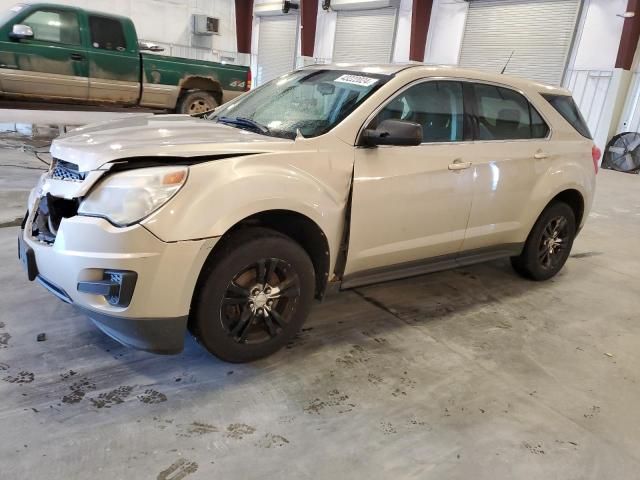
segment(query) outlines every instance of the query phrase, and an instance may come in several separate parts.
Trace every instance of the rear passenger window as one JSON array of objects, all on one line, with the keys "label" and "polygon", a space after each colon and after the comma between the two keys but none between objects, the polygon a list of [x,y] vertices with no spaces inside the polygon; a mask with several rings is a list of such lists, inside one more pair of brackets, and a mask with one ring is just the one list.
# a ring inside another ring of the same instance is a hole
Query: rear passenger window
[{"label": "rear passenger window", "polygon": [[586,123],[572,97],[570,96],[545,94],[543,96],[565,119],[576,130],[583,136],[592,140],[592,136]]},{"label": "rear passenger window", "polygon": [[400,93],[386,105],[376,118],[369,128],[374,128],[381,122],[388,119],[406,120],[420,124],[423,130],[423,143],[463,141],[464,137],[464,115],[462,86],[459,82],[445,81],[426,81],[413,86]]},{"label": "rear passenger window", "polygon": [[89,20],[92,46],[99,49],[123,51],[126,50],[126,42],[122,25],[120,21],[111,18],[96,16],[89,16]]},{"label": "rear passenger window", "polygon": [[33,39],[41,41],[59,43],[71,45],[80,45],[80,35],[77,14],[74,12],[62,10],[39,10],[34,12],[24,19],[22,23],[32,28],[34,35]]},{"label": "rear passenger window", "polygon": [[540,115],[524,96],[512,90],[495,86],[482,84],[474,84],[473,88],[477,102],[478,140],[504,140],[544,138],[549,134],[549,128]]}]

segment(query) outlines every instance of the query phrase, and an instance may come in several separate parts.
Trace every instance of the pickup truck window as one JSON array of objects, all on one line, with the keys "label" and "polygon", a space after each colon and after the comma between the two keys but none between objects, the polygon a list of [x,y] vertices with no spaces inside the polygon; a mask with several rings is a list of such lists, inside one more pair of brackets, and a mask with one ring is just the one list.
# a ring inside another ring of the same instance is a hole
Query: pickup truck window
[{"label": "pickup truck window", "polygon": [[80,45],[80,34],[77,14],[72,11],[49,9],[42,9],[34,12],[27,16],[22,23],[31,27],[34,33],[33,39],[38,41],[51,42],[73,45]]},{"label": "pickup truck window", "polygon": [[386,75],[338,70],[300,70],[277,78],[257,89],[217,109],[210,119],[239,128],[249,129],[267,135],[293,139],[299,130],[304,137],[314,137],[326,133],[350,114],[368,97],[390,78]]},{"label": "pickup truck window", "polygon": [[89,21],[91,36],[91,43],[94,48],[109,50],[115,50],[122,51],[126,49],[126,41],[122,25],[118,20],[101,16],[89,15]]}]

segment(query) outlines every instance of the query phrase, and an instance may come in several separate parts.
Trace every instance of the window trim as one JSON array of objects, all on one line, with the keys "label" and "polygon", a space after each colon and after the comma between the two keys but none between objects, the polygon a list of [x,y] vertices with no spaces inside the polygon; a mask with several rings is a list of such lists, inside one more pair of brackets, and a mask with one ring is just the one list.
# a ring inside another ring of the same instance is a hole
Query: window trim
[{"label": "window trim", "polygon": [[[417,84],[430,81],[454,81],[462,84],[463,88],[463,106],[465,113],[465,122],[467,116],[476,117],[475,107],[476,103],[475,94],[469,84],[483,84],[505,88],[520,94],[534,107],[549,129],[547,136],[542,138],[489,140],[481,140],[477,138],[475,122],[472,122],[471,129],[472,138],[459,141],[445,142],[424,142],[417,146],[434,145],[457,145],[492,142],[516,142],[549,141],[553,138],[555,131],[553,124],[549,121],[547,117],[535,104],[524,91],[510,85],[497,82],[476,79],[465,77],[437,76],[416,79],[404,85],[388,96],[366,119],[360,127],[356,136],[355,147],[366,148],[362,142],[363,132],[376,116],[382,110],[398,95],[407,89]],[[470,96],[473,101],[468,107],[466,96]],[[380,148],[390,148],[394,146],[381,146]]]},{"label": "window trim", "polygon": [[54,6],[42,6],[42,7],[31,10],[26,13],[18,23],[23,23],[32,15],[39,12],[47,12],[60,14],[63,13],[72,13],[76,18],[78,33],[78,43],[69,43],[58,41],[37,39],[35,37],[28,39],[29,43],[37,42],[36,45],[45,44],[51,44],[77,48],[84,48],[83,44],[81,18],[77,11],[60,6],[61,8]]}]

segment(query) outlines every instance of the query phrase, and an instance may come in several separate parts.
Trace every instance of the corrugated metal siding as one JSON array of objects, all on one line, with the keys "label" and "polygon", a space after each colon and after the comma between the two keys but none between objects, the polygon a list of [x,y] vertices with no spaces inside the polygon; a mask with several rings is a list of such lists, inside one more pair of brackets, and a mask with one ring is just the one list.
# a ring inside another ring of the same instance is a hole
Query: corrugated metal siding
[{"label": "corrugated metal siding", "polygon": [[339,11],[337,15],[335,39],[333,57],[333,62],[387,63],[392,60],[393,47],[396,24],[397,8],[385,8],[381,9],[352,11]]},{"label": "corrugated metal siding", "polygon": [[298,16],[293,14],[270,17],[266,16],[260,17],[258,47],[258,69],[256,77],[257,85],[265,83],[293,69],[295,64],[298,24]]},{"label": "corrugated metal siding", "polygon": [[554,85],[561,83],[575,29],[580,6],[580,0],[475,0],[470,2],[459,62],[461,66],[496,72],[500,72],[513,50],[513,56],[505,72],[507,74],[523,77]]}]

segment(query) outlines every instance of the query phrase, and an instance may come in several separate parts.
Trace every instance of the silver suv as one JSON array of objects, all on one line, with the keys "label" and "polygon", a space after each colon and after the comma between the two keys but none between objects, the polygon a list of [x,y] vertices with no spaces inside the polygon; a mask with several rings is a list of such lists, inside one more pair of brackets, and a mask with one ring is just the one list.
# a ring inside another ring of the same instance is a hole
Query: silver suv
[{"label": "silver suv", "polygon": [[417,65],[340,65],[307,67],[281,77],[199,117],[181,115],[143,116],[82,127],[52,142],[53,165],[32,192],[19,240],[20,256],[31,280],[37,280],[56,296],[82,310],[107,334],[129,346],[161,353],[181,352],[187,327],[210,352],[227,361],[244,362],[271,354],[291,340],[307,317],[314,297],[321,299],[329,289],[345,289],[510,256],[516,272],[534,280],[547,280],[561,269],[592,204],[599,154],[567,90],[503,76],[452,68]]}]

